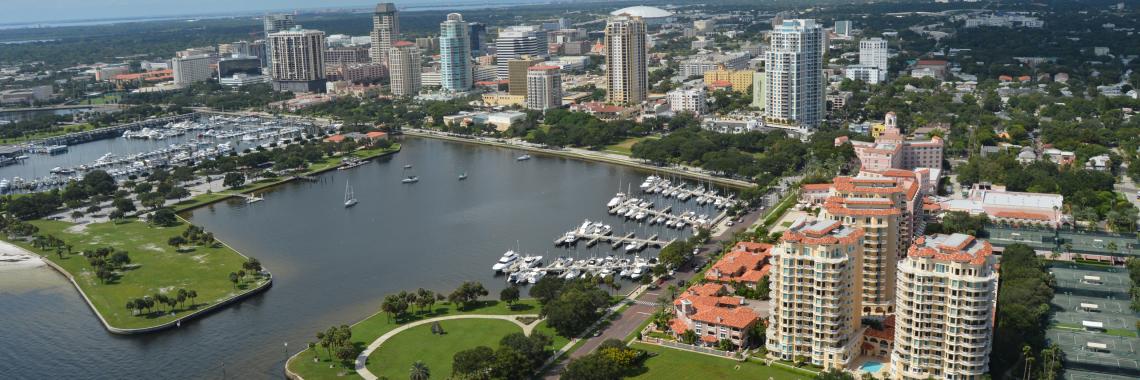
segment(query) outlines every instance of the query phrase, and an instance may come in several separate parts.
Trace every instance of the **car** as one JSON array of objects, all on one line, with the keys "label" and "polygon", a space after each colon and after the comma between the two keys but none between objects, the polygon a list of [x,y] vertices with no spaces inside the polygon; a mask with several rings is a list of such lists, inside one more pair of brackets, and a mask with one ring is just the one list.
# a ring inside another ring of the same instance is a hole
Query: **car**
[{"label": "car", "polygon": [[602,335],[602,331],[601,330],[597,330],[593,333],[593,337],[598,337]]},{"label": "car", "polygon": [[735,223],[732,221],[730,220],[726,222],[726,226],[732,227]]}]

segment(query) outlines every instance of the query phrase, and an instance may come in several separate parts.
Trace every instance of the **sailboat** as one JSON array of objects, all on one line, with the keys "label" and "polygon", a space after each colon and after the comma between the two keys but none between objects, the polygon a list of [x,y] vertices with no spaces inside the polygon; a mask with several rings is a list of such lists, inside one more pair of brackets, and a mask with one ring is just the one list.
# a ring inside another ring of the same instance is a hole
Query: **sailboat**
[{"label": "sailboat", "polygon": [[351,207],[357,204],[358,202],[354,196],[353,191],[350,185],[346,182],[346,187],[344,205],[346,208]]}]

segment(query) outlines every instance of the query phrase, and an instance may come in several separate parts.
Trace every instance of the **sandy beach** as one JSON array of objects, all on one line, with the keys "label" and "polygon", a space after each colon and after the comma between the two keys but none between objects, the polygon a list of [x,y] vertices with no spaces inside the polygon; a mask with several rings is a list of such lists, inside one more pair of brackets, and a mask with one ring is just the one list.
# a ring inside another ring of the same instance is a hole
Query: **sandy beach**
[{"label": "sandy beach", "polygon": [[14,270],[44,266],[45,264],[41,258],[30,252],[20,247],[5,241],[0,241],[0,271]]}]

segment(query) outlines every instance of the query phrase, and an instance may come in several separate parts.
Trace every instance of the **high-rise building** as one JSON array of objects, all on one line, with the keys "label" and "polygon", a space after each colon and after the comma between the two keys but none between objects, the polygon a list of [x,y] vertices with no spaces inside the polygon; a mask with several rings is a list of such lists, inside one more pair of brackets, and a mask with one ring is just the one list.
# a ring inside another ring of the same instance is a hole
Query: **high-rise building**
[{"label": "high-rise building", "polygon": [[852,32],[852,21],[846,20],[842,20],[838,21],[835,21],[833,29],[834,33],[838,35],[847,37],[851,36]]},{"label": "high-rise building", "polygon": [[268,66],[272,64],[273,59],[272,55],[273,49],[269,35],[275,33],[286,30],[291,29],[296,26],[295,17],[291,14],[266,14],[263,19],[263,29],[266,41],[265,50],[266,50],[265,61],[265,65]]},{"label": "high-rise building", "polygon": [[546,33],[540,26],[524,25],[522,26],[511,26],[501,30],[495,42],[496,56],[499,79],[509,79],[509,61],[525,56],[544,58],[549,57]]},{"label": "high-rise building", "polygon": [[611,18],[607,23],[604,32],[604,55],[606,59],[606,72],[605,76],[607,88],[606,98],[607,102],[619,105],[630,105],[637,104],[645,100],[648,92],[647,68],[646,23],[641,17],[622,14]]},{"label": "high-rise building", "polygon": [[195,55],[193,56],[173,58],[171,64],[175,83],[179,85],[189,85],[196,82],[200,82],[208,80],[212,75],[210,67],[210,56],[206,55]]},{"label": "high-rise building", "polygon": [[440,73],[441,86],[443,90],[457,92],[469,90],[473,84],[470,49],[469,26],[464,22],[461,13],[449,13],[445,21],[440,24],[441,31],[439,40],[441,60]]},{"label": "high-rise building", "polygon": [[886,73],[888,69],[888,59],[889,57],[887,41],[881,38],[862,39],[859,43],[859,65],[872,66]]},{"label": "high-rise building", "polygon": [[219,77],[229,77],[235,74],[260,75],[261,71],[260,61],[257,57],[234,55],[233,56],[221,58],[218,62],[217,66],[217,70]]},{"label": "high-rise building", "polygon": [[487,42],[486,24],[478,22],[471,22],[469,25],[469,33],[471,44],[470,43],[471,49],[473,55],[482,55],[485,53],[485,49]]},{"label": "high-rise building", "polygon": [[387,53],[393,42],[398,38],[399,32],[398,12],[394,3],[379,3],[376,7],[372,18],[373,24],[373,28],[370,34],[371,40],[371,44],[369,54],[373,62],[387,63]]},{"label": "high-rise building", "polygon": [[766,78],[766,74],[762,71],[754,74],[753,76],[752,91],[753,101],[751,105],[754,108],[763,109],[766,102],[765,82]]},{"label": "high-rise building", "polygon": [[702,88],[689,89],[680,88],[668,91],[667,95],[671,111],[675,113],[685,112],[689,112],[695,115],[703,115],[708,113],[707,104],[707,96],[705,90]]},{"label": "high-rise building", "polygon": [[520,57],[514,58],[507,62],[508,70],[508,91],[510,95],[526,95],[528,91],[528,69],[545,61],[543,57],[525,55]]},{"label": "high-rise building", "polygon": [[396,96],[413,96],[419,93],[421,88],[421,55],[420,50],[414,43],[407,41],[398,41],[388,50],[388,64],[390,80],[390,92]]},{"label": "high-rise building", "polygon": [[528,67],[526,79],[526,105],[528,109],[539,110],[544,111],[550,109],[561,107],[562,103],[561,75],[558,66],[540,65]]},{"label": "high-rise building", "polygon": [[892,378],[904,380],[936,378],[943,379],[980,379],[989,373],[988,362],[992,347],[993,325],[997,293],[998,273],[994,268],[997,262],[990,243],[965,234],[923,236],[917,239],[905,258],[898,266],[896,325],[891,363]]},{"label": "high-rise building", "polygon": [[860,274],[865,232],[862,228],[848,226],[839,221],[820,219],[802,218],[793,222],[772,252],[770,278],[770,318],[767,330],[767,348],[770,355],[790,361],[803,356],[812,364],[828,369],[835,368],[844,369],[858,356],[861,342],[860,327],[861,320],[859,302]]},{"label": "high-rise building", "polygon": [[349,46],[341,46],[339,47],[330,47],[324,52],[326,65],[339,65],[346,64],[367,63],[372,61],[370,50],[363,47]]},{"label": "high-rise building", "polygon": [[305,92],[323,92],[325,82],[325,33],[317,30],[308,30],[297,27],[291,29],[270,34],[268,38],[269,45],[272,49],[272,61],[269,72],[273,82],[274,89],[282,91]]},{"label": "high-rise building", "polygon": [[766,121],[776,124],[791,125],[813,130],[822,120],[825,107],[825,85],[822,71],[823,67],[823,30],[813,19],[789,19],[776,26],[770,34],[770,47],[765,54],[766,60],[765,100],[764,113]]}]

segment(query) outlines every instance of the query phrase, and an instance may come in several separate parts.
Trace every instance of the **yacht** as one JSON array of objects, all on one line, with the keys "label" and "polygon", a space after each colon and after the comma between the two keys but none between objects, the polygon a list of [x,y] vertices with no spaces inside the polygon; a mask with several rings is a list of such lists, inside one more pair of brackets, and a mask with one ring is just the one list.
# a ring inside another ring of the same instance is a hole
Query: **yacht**
[{"label": "yacht", "polygon": [[405,169],[409,169],[413,168],[413,165],[411,164],[407,164],[402,167]]},{"label": "yacht", "polygon": [[351,207],[357,204],[357,200],[354,196],[352,188],[346,182],[346,189],[345,194],[344,207]]},{"label": "yacht", "polygon": [[458,180],[462,181],[468,178],[467,172],[464,172],[458,176]]},{"label": "yacht", "polygon": [[578,237],[575,232],[571,231],[572,232],[567,232],[561,240],[561,243],[568,245],[572,245],[576,243],[578,239]]},{"label": "yacht", "polygon": [[405,178],[401,181],[402,183],[407,184],[415,183],[419,181],[419,180],[418,176],[416,176],[412,175]]},{"label": "yacht", "polygon": [[498,261],[497,263],[492,266],[492,270],[496,272],[500,272],[508,267],[518,259],[518,255],[512,250],[508,250]]},{"label": "yacht", "polygon": [[606,204],[607,208],[611,208],[615,207],[621,203],[625,198],[625,194],[620,192],[619,192]]},{"label": "yacht", "polygon": [[524,161],[529,160],[533,157],[532,156],[528,154],[524,154],[522,155],[517,157],[516,160],[517,161]]}]

